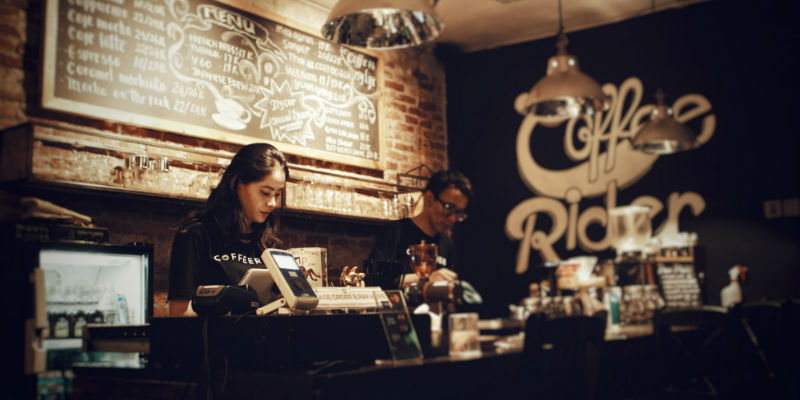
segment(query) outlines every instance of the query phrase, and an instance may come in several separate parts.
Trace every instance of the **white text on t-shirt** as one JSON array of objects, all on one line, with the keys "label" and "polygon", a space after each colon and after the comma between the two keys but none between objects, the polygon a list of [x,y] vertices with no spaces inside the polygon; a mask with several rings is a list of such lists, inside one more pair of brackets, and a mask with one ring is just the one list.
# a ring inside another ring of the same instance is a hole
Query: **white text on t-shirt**
[{"label": "white text on t-shirt", "polygon": [[212,258],[216,261],[237,261],[246,264],[259,265],[263,263],[260,258],[255,258],[246,256],[240,253],[231,253],[227,254],[215,255]]}]

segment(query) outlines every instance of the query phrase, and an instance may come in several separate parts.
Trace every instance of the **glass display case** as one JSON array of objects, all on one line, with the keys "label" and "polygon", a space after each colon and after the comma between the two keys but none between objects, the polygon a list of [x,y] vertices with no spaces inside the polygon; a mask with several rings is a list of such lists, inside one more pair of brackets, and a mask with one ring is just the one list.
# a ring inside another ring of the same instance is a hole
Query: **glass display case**
[{"label": "glass display case", "polygon": [[[50,241],[28,240],[19,236],[21,224],[12,224],[18,235],[4,235],[3,246],[6,264],[3,269],[5,287],[3,304],[13,304],[17,306],[7,308],[7,315],[11,323],[10,364],[19,366],[12,371],[13,379],[20,384],[15,389],[20,398],[31,398],[36,391],[57,381],[57,386],[65,386],[73,363],[114,355],[83,351],[84,325],[91,323],[122,325],[143,325],[150,322],[153,311],[152,273],[154,254],[153,244],[114,245],[75,241]],[[6,234],[14,229],[3,229]]]}]

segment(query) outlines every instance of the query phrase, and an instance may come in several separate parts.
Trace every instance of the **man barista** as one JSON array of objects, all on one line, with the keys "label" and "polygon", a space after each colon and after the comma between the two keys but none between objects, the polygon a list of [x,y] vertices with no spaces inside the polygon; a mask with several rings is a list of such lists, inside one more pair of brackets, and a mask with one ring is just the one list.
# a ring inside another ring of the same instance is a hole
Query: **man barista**
[{"label": "man barista", "polygon": [[379,235],[369,257],[369,261],[374,272],[386,274],[382,280],[384,289],[390,289],[407,286],[418,281],[418,277],[408,268],[409,258],[406,252],[409,246],[421,242],[437,244],[438,249],[437,266],[429,278],[430,282],[439,281],[454,281],[458,278],[454,268],[454,244],[451,237],[451,230],[456,223],[464,221],[467,216],[466,210],[473,196],[472,184],[461,172],[449,170],[441,170],[432,175],[422,193],[423,209],[419,214],[413,217],[392,222]]}]

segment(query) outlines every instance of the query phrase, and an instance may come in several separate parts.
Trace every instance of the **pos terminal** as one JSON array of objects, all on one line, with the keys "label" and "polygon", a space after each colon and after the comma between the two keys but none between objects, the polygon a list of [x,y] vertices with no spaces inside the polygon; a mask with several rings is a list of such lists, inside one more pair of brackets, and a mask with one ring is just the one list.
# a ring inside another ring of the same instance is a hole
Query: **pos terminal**
[{"label": "pos terminal", "polygon": [[279,308],[284,303],[292,311],[298,310],[307,311],[314,309],[317,305],[319,300],[303,273],[292,254],[287,251],[269,248],[262,253],[262,258],[279,290],[284,298],[276,300]]}]

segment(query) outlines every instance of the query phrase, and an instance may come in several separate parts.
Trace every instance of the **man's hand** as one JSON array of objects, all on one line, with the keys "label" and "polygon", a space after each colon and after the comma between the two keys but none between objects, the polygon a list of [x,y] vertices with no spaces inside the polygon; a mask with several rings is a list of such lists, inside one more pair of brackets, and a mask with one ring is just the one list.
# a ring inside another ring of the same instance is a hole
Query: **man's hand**
[{"label": "man's hand", "polygon": [[431,274],[429,279],[431,282],[440,281],[445,281],[452,282],[458,279],[457,274],[453,271],[447,268],[441,268],[436,270]]}]

